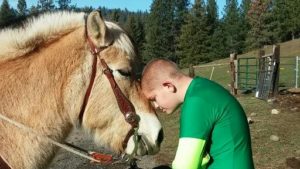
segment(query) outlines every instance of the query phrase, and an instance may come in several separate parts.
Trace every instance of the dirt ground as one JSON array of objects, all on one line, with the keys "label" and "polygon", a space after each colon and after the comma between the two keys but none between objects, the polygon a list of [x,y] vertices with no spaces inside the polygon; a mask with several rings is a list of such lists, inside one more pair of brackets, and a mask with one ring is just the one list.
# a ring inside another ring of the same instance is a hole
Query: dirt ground
[{"label": "dirt ground", "polygon": [[[253,154],[256,169],[300,169],[300,94],[293,94],[286,92],[284,92],[275,99],[268,102],[257,99],[252,96],[239,96],[238,99],[244,108],[248,117],[250,117],[254,122],[250,126]],[[156,156],[145,156],[138,162],[138,166],[144,169],[150,169],[156,166],[166,164],[171,164],[174,158],[178,142],[179,116],[179,110],[171,115],[158,114],[164,128],[165,138],[160,151]],[[48,168],[49,169],[125,169],[129,167],[126,165],[121,165],[101,166],[89,163],[89,161],[67,152],[60,150]],[[99,152],[107,152],[107,150],[97,148],[93,142],[80,130],[74,130],[67,140],[72,143],[90,150],[99,150]],[[277,142],[270,139],[270,135],[276,135],[279,139]],[[271,114],[272,109],[278,110],[279,114]]]},{"label": "dirt ground", "polygon": [[[66,151],[62,149],[60,149],[48,167],[48,169],[83,169],[87,168],[92,169],[102,169],[103,167],[93,164],[90,163],[89,160],[83,158]],[[104,153],[104,151],[107,152],[102,148],[98,148],[93,143],[92,139],[88,136],[82,131],[78,129],[74,129],[69,136],[66,141],[70,143],[83,148],[87,150],[96,150],[100,151]],[[119,167],[114,167],[117,168]],[[110,168],[113,169],[115,168]]]},{"label": "dirt ground", "polygon": [[[48,169],[125,169],[129,168],[128,164],[121,164],[105,165],[101,165],[93,163],[90,163],[89,160],[83,158],[66,151],[62,149],[60,149],[52,161],[47,168]],[[97,147],[89,136],[79,129],[74,129],[69,136],[66,141],[80,147],[90,151],[96,151],[100,153],[105,153],[112,154],[110,151],[105,149],[101,147]],[[144,169],[152,168],[156,166],[158,166],[157,165],[153,157],[154,156],[144,156],[146,157],[141,157],[141,161],[138,161],[138,166]],[[113,155],[114,158],[118,158],[120,157],[114,154]]]},{"label": "dirt ground", "polygon": [[[252,143],[253,156],[256,169],[300,169],[300,94],[292,94],[288,92],[283,92],[274,99],[268,102],[263,100],[260,100],[254,97],[253,94],[247,95],[240,95],[237,97],[245,110],[247,117],[250,117],[254,122],[249,125]],[[179,112],[168,116],[161,115],[160,117],[165,131],[165,140],[159,153],[155,158],[158,164],[171,164],[175,154],[177,145],[178,134]],[[279,139],[277,142],[270,139],[270,135],[276,135]],[[270,114],[273,109],[279,110],[279,114]]]},{"label": "dirt ground", "polygon": [[[286,168],[291,169],[300,169],[300,91],[298,88],[297,90],[293,89],[294,90],[288,90],[293,92],[292,93],[288,92],[284,92],[279,95],[278,96],[274,101],[274,107],[286,113],[286,117],[282,119],[285,121],[286,125],[279,127],[282,131],[282,132],[286,132],[286,134],[287,138],[283,138],[283,142],[286,139],[287,142],[286,147],[292,146],[291,147],[286,149],[291,149],[287,156],[285,158],[284,162],[278,166],[278,169],[282,169]],[[292,136],[293,138],[288,138]],[[293,136],[294,132],[295,136]]]}]

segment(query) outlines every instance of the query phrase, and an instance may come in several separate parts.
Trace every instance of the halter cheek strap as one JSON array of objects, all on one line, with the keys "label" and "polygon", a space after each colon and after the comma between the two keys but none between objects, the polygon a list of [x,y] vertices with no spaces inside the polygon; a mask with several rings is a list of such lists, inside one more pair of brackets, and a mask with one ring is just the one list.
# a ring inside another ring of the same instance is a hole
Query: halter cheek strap
[{"label": "halter cheek strap", "polygon": [[4,159],[2,159],[1,155],[0,157],[0,169],[11,169],[11,167],[6,163]]},{"label": "halter cheek strap", "polygon": [[[122,144],[123,149],[126,149],[129,138],[134,134],[136,138],[137,132],[133,129],[137,129],[140,119],[138,115],[136,114],[135,109],[131,102],[128,99],[123,93],[116,82],[112,73],[112,71],[108,66],[104,59],[100,59],[100,61],[103,71],[110,83],[112,89],[117,101],[120,110],[124,116],[127,123],[129,123],[132,127],[131,129],[126,136]],[[85,24],[85,35],[91,52],[93,56],[93,60],[92,71],[89,85],[85,94],[85,96],[81,108],[78,119],[79,119],[79,123],[82,124],[83,117],[91,92],[95,80],[97,69],[97,55],[110,46],[114,43],[113,41],[108,45],[106,46],[96,47],[89,36],[88,35],[87,28],[87,24]]]},{"label": "halter cheek strap", "polygon": [[[112,89],[117,101],[120,110],[124,116],[127,123],[131,124],[131,129],[130,129],[122,143],[122,146],[125,151],[126,148],[130,137],[133,136],[134,146],[133,152],[129,155],[129,159],[131,168],[135,168],[137,167],[136,162],[134,155],[136,155],[138,143],[138,131],[140,118],[139,117],[136,113],[133,105],[128,99],[122,92],[115,80],[111,70],[108,66],[104,59],[100,60],[103,71],[110,83]],[[86,92],[84,99],[83,104],[81,108],[79,116],[79,121],[82,125],[82,121],[85,110],[89,97],[91,93],[92,87],[94,83],[95,78],[97,69],[97,55],[101,53],[101,51],[102,51],[113,44],[113,40],[109,45],[100,47],[96,47],[88,35],[87,28],[87,24],[85,24],[85,35],[88,43],[90,47],[90,50],[93,55],[93,60],[92,71],[89,85]],[[87,22],[87,18],[85,21]]]}]

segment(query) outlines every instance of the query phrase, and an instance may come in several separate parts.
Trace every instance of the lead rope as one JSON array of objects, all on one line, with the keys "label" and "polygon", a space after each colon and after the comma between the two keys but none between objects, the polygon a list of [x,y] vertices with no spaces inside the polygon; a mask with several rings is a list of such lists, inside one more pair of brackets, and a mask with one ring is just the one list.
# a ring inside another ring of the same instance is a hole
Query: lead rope
[{"label": "lead rope", "polygon": [[133,138],[134,144],[134,148],[133,152],[129,155],[129,162],[130,168],[128,169],[139,169],[136,162],[138,160],[134,157],[137,155],[138,139],[138,134],[139,124],[138,126],[134,128],[134,133]]},{"label": "lead rope", "polygon": [[20,123],[10,119],[0,113],[0,118],[5,121],[15,126],[28,132],[32,133],[37,136],[42,138],[55,145],[67,151],[82,157],[84,158],[95,162],[102,163],[102,161],[100,161],[91,157],[87,155],[77,151],[72,148],[71,147],[64,144],[58,142],[46,136],[40,134],[34,130]]},{"label": "lead rope", "polygon": [[[69,152],[77,155],[81,157],[101,164],[105,164],[109,163],[110,159],[112,159],[112,156],[109,156],[105,155],[99,158],[101,155],[100,153],[90,152],[78,147],[68,143],[63,144],[56,141],[52,139],[37,132],[31,128],[28,127],[5,116],[0,113],[0,119],[1,119],[17,127],[35,135],[38,137],[42,138],[55,145]],[[112,164],[125,163],[129,163],[130,167],[129,169],[138,169],[136,162],[138,160],[135,156],[137,155],[138,139],[138,132],[139,126],[137,126],[134,130],[133,138],[134,142],[134,148],[132,152],[128,157],[127,160],[125,156],[122,157],[122,159],[116,161],[111,163]],[[82,153],[76,150],[79,150],[86,153]],[[85,155],[88,154],[90,155]],[[102,160],[97,160],[100,159]]]}]

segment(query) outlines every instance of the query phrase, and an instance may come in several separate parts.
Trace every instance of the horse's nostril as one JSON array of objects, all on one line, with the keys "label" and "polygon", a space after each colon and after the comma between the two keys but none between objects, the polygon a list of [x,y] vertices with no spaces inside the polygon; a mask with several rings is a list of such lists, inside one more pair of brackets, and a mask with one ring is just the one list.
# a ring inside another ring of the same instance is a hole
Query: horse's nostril
[{"label": "horse's nostril", "polygon": [[160,147],[161,142],[162,143],[164,136],[163,130],[161,129],[158,135],[157,142],[157,143]]}]

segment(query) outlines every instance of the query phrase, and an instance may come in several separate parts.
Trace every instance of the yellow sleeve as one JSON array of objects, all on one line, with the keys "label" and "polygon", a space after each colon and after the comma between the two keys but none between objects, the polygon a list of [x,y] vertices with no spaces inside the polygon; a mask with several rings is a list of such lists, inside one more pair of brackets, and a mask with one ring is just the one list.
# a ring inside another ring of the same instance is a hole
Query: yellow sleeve
[{"label": "yellow sleeve", "polygon": [[204,154],[204,150],[206,142],[205,140],[194,138],[187,138],[183,137],[185,138],[180,138],[175,158],[172,164],[172,169],[205,169],[207,164],[208,163],[210,158],[208,154]]}]

